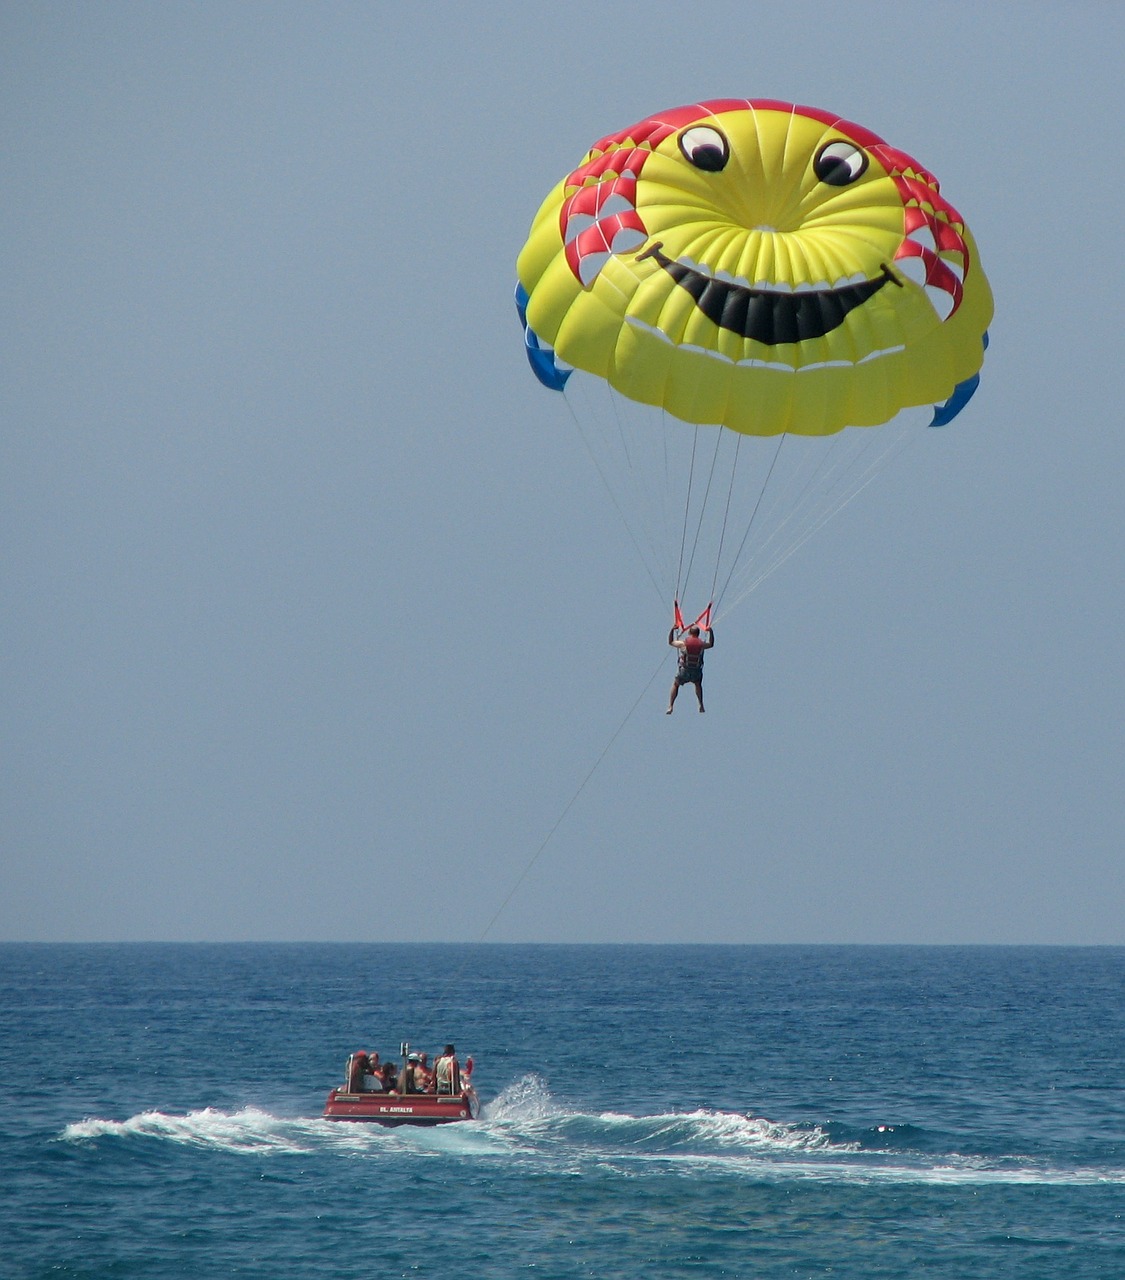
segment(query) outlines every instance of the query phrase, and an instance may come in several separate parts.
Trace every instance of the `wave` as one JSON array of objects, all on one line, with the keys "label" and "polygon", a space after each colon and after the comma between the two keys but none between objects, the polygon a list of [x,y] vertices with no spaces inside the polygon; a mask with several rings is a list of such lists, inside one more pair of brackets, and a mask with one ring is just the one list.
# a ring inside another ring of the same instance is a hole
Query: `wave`
[{"label": "wave", "polygon": [[554,1131],[564,1136],[592,1138],[600,1136],[611,1142],[671,1150],[683,1147],[782,1152],[816,1150],[830,1145],[829,1135],[820,1128],[779,1124],[746,1114],[705,1109],[638,1116],[612,1111],[590,1113],[556,1104],[543,1080],[532,1074],[514,1083],[483,1109],[482,1118],[492,1126],[539,1132]]},{"label": "wave", "polygon": [[241,1154],[281,1156],[316,1152],[365,1158],[399,1159],[438,1155],[465,1161],[499,1160],[563,1174],[597,1170],[620,1176],[698,1174],[773,1182],[792,1180],[851,1183],[1022,1184],[1058,1185],[1125,1184],[1125,1169],[1070,1167],[1020,1155],[983,1156],[925,1150],[929,1136],[908,1126],[882,1126],[846,1136],[837,1128],[776,1123],[763,1117],[704,1109],[647,1115],[587,1111],[557,1102],[541,1078],[531,1074],[511,1084],[483,1108],[478,1122],[431,1128],[350,1123],[313,1118],[283,1118],[252,1106],[231,1113],[209,1108],[178,1115],[149,1110],[122,1121],[90,1118],[65,1126],[59,1140],[76,1145],[149,1142]]},{"label": "wave", "polygon": [[319,1121],[283,1119],[257,1108],[248,1107],[233,1113],[207,1108],[178,1115],[148,1110],[123,1121],[89,1118],[66,1126],[61,1135],[63,1141],[75,1143],[91,1142],[103,1139],[152,1139],[182,1145],[242,1152],[301,1152],[309,1150],[313,1144]]}]

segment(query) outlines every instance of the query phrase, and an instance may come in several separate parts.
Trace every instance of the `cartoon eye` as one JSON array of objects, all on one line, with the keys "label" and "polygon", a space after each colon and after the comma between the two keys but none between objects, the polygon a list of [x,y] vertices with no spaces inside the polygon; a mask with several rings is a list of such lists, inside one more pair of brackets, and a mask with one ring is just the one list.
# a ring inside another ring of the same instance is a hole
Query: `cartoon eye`
[{"label": "cartoon eye", "polygon": [[818,179],[830,185],[843,186],[852,183],[862,175],[868,164],[868,155],[861,149],[848,141],[838,140],[826,144],[818,153],[813,162],[814,171]]},{"label": "cartoon eye", "polygon": [[711,126],[694,126],[684,131],[679,138],[679,146],[686,159],[697,168],[710,172],[718,172],[724,168],[729,158],[729,145],[723,133]]}]

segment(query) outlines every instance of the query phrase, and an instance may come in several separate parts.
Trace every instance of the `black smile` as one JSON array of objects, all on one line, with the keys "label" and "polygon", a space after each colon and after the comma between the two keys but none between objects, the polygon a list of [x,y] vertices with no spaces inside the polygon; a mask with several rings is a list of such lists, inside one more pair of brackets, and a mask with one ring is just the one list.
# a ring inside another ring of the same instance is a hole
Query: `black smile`
[{"label": "black smile", "polygon": [[834,288],[793,292],[756,288],[717,279],[664,255],[661,242],[655,242],[638,255],[638,261],[650,257],[692,296],[700,310],[717,326],[768,346],[799,342],[823,336],[838,327],[852,310],[863,304],[889,282],[903,287],[885,263],[877,278]]}]

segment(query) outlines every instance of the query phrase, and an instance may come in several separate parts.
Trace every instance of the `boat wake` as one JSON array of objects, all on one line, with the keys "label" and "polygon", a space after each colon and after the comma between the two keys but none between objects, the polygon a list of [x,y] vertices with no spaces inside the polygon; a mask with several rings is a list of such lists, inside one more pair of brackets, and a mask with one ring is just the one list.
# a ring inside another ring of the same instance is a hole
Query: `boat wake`
[{"label": "boat wake", "polygon": [[208,1108],[177,1115],[156,1111],[143,1112],[124,1121],[90,1118],[67,1126],[61,1136],[63,1141],[78,1143],[94,1142],[105,1139],[147,1139],[187,1146],[248,1153],[293,1153],[307,1151],[316,1145],[316,1135],[322,1125],[322,1121],[282,1119],[257,1108],[250,1107],[231,1113]]},{"label": "boat wake", "polygon": [[283,1118],[251,1106],[231,1113],[208,1108],[177,1115],[148,1110],[123,1121],[89,1118],[66,1126],[59,1139],[80,1146],[109,1142],[166,1144],[267,1157],[321,1152],[370,1158],[443,1157],[476,1162],[498,1160],[560,1174],[589,1173],[593,1168],[607,1176],[664,1173],[670,1176],[704,1174],[769,1182],[797,1180],[840,1183],[1017,1184],[1064,1185],[1125,1184],[1125,1169],[1091,1170],[1018,1155],[983,1156],[915,1149],[902,1129],[878,1126],[860,1140],[846,1140],[820,1127],[776,1123],[761,1117],[703,1109],[648,1115],[585,1111],[556,1102],[542,1078],[530,1075],[516,1081],[483,1107],[479,1121],[428,1128],[339,1122],[315,1118]]},{"label": "boat wake", "polygon": [[562,1106],[553,1100],[545,1083],[533,1074],[514,1083],[483,1108],[482,1118],[497,1131],[510,1131],[520,1136],[562,1138],[576,1143],[601,1142],[626,1149],[632,1147],[657,1153],[746,1151],[779,1153],[818,1150],[830,1146],[829,1136],[819,1128],[775,1124],[761,1117],[705,1109],[641,1116],[612,1112],[590,1113]]}]

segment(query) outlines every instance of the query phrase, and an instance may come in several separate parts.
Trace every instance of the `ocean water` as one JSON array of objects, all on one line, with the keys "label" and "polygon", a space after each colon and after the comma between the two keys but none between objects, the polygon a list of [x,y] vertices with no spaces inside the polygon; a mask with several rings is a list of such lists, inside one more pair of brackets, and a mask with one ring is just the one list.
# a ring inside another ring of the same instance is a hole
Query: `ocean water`
[{"label": "ocean water", "polygon": [[[747,1278],[1122,1280],[1125,1272],[1125,948],[716,947],[263,945],[9,945],[0,946],[0,1278],[331,1277]],[[481,1120],[432,1130],[324,1122],[318,1114],[354,1048],[394,1055],[402,1038],[432,1052],[448,1039],[475,1058]]]}]

